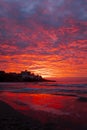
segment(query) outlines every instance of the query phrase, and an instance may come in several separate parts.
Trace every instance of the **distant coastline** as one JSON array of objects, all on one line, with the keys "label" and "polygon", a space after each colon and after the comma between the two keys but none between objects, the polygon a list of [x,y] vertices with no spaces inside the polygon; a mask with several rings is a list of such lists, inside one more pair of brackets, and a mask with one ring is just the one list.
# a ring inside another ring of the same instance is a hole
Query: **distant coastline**
[{"label": "distant coastline", "polygon": [[29,72],[31,71],[24,70],[26,71],[22,71],[19,73],[14,73],[16,72],[12,73],[12,72],[7,73],[4,71],[0,71],[0,82],[55,82],[52,80],[48,80],[39,75],[34,75],[36,74]]}]

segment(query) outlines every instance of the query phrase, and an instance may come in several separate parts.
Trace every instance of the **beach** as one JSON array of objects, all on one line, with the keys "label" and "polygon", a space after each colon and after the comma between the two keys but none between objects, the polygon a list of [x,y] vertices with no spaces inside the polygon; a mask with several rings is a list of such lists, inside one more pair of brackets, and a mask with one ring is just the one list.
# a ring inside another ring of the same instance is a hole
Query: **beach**
[{"label": "beach", "polygon": [[33,119],[33,120],[28,117],[24,115],[19,112],[18,112],[12,108],[7,104],[1,101],[0,102],[0,130],[20,130],[18,129],[27,130],[31,130],[38,129],[40,126],[41,125],[37,122],[39,121],[37,121]]},{"label": "beach", "polygon": [[[50,111],[50,112],[46,110],[47,111],[38,110],[34,110],[30,109],[32,110],[27,114],[29,115],[25,114],[24,114],[14,109],[6,103],[1,101],[0,102],[0,130],[20,130],[18,129],[27,130],[48,130],[48,129],[52,130],[56,129],[55,130],[85,130],[87,129],[87,125],[86,123],[87,119],[86,115],[82,115],[84,116],[83,119],[81,117],[73,115],[72,113],[71,115],[65,114],[60,114],[58,115]],[[83,107],[82,105],[81,107]]]},{"label": "beach", "polygon": [[[64,92],[62,90],[62,94],[60,91],[60,87],[57,87],[53,86],[53,82],[52,85],[51,83],[46,84],[42,83],[37,84],[31,83],[18,83],[1,83],[0,86],[0,130],[20,130],[18,129],[27,130],[87,130],[87,101],[86,94],[83,94],[83,90],[82,92],[80,88],[81,87],[81,83],[79,87],[80,92],[77,94],[77,88],[75,88],[75,85],[72,85],[76,93],[72,91],[72,94],[71,91],[71,86],[69,89],[69,85],[67,85],[68,90]],[[84,89],[86,93],[85,86],[84,88]],[[63,85],[64,86],[61,85],[62,86],[61,88],[65,86]],[[51,85],[48,87],[47,86]]]}]

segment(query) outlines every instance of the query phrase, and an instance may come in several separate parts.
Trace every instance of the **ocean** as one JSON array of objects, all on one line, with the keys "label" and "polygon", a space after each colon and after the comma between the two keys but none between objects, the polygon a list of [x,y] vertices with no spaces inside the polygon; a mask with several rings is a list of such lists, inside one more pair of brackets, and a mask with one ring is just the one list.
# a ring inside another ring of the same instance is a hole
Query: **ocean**
[{"label": "ocean", "polygon": [[81,123],[82,127],[87,128],[86,123],[87,125],[87,85],[86,81],[78,81],[58,80],[55,82],[36,82],[30,83],[26,82],[16,83],[9,83],[3,82],[5,83],[0,83],[0,100],[6,103],[14,109],[29,117],[37,120],[43,123],[43,124],[50,123],[50,122],[55,124],[55,118],[56,120],[56,121],[60,119],[65,121],[66,123],[66,120],[74,123],[74,126],[76,123],[79,128]]},{"label": "ocean", "polygon": [[31,83],[26,82],[16,83],[4,82],[0,83],[0,92],[5,92],[18,93],[22,93],[37,94],[48,94],[61,95],[65,95],[69,96],[68,95],[80,97],[79,96],[87,97],[87,85],[86,81],[84,82],[78,81],[80,82],[76,81],[71,82],[63,81],[57,81],[55,82],[32,82],[34,83],[30,82]]}]

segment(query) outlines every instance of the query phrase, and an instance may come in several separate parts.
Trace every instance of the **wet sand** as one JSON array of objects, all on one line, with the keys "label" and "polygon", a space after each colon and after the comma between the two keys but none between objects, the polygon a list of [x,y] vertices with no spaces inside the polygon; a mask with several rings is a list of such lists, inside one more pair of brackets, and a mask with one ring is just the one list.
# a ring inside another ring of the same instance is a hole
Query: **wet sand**
[{"label": "wet sand", "polygon": [[7,104],[1,101],[0,102],[0,130],[20,130],[18,129],[23,130],[33,130],[37,129],[41,127],[39,122],[26,116],[15,110]]},{"label": "wet sand", "polygon": [[[48,113],[50,112],[39,111],[35,111],[31,109],[31,110],[30,114],[31,113],[30,117],[23,114],[17,111],[10,106],[6,103],[2,101],[0,101],[0,130],[87,130],[87,126],[86,121],[85,122],[81,122],[79,119],[78,117],[78,119],[72,118],[72,115],[58,115],[60,116],[53,114],[55,115]],[[39,120],[35,117],[40,116]],[[41,116],[43,120],[43,122],[41,121],[40,120]],[[85,120],[85,116],[84,119]]]}]

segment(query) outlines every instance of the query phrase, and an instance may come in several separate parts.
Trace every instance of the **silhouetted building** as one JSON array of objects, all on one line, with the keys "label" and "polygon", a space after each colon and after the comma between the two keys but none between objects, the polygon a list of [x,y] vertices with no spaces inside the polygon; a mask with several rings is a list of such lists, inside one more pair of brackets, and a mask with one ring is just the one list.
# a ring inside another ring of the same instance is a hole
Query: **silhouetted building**
[{"label": "silhouetted building", "polygon": [[26,70],[24,71],[22,71],[21,74],[22,78],[26,78],[30,77],[31,74],[32,73]]},{"label": "silhouetted building", "polygon": [[0,71],[0,75],[2,75],[6,73],[4,71]]},{"label": "silhouetted building", "polygon": [[26,71],[21,71],[23,72],[16,74],[18,73],[9,72],[11,73],[5,73],[4,71],[0,71],[0,82],[35,82],[46,81],[48,81],[44,79],[40,76],[38,75],[34,75],[36,74],[29,72],[31,71],[24,70]]}]

